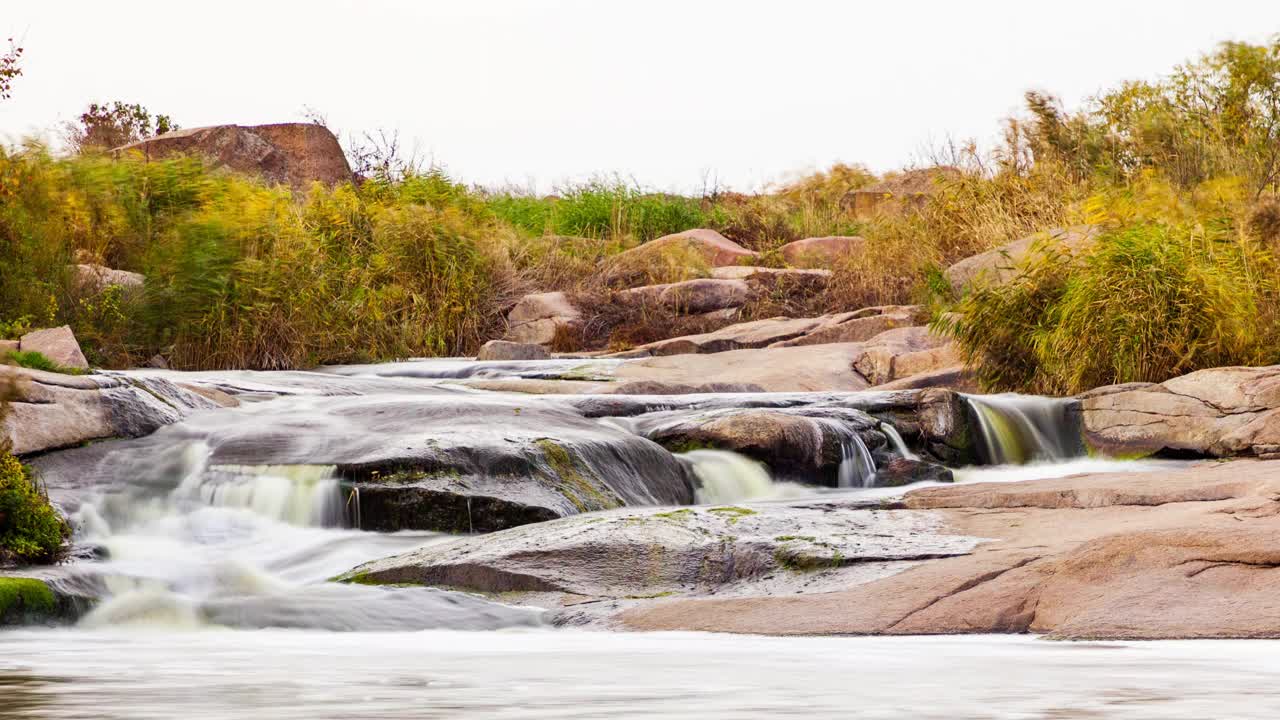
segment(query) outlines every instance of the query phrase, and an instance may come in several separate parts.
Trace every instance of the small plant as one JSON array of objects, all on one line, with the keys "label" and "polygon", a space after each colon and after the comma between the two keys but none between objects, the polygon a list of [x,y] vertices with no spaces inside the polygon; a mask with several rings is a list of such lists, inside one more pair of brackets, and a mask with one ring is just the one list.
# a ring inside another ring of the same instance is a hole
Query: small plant
[{"label": "small plant", "polygon": [[48,501],[47,497],[34,479],[32,471],[6,450],[0,450],[0,564],[24,563],[45,563],[57,561],[64,552],[64,542],[70,535],[70,528]]},{"label": "small plant", "polygon": [[73,375],[80,375],[85,374],[84,369],[64,367],[53,361],[38,351],[19,351],[8,351],[0,360],[6,363],[16,365],[20,367],[48,372]]}]

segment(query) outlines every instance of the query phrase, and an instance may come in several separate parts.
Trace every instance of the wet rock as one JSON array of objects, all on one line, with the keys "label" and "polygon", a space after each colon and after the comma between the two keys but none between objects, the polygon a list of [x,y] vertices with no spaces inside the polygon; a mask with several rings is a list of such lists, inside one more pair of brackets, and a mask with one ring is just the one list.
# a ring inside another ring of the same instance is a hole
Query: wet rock
[{"label": "wet rock", "polygon": [[800,268],[829,268],[845,257],[861,252],[866,242],[863,238],[856,236],[829,236],[808,238],[785,244],[779,250],[789,266]]},{"label": "wet rock", "polygon": [[1030,257],[1048,252],[1069,255],[1075,255],[1092,247],[1102,230],[1097,226],[1075,226],[1067,228],[1058,228],[1012,242],[955,263],[944,272],[945,276],[955,290],[959,291],[975,283],[1001,284],[1016,276],[1016,265]]},{"label": "wet rock", "polygon": [[1100,388],[1081,395],[1079,410],[1082,414],[1085,440],[1094,449],[1113,455],[1132,456],[1163,452],[1219,457],[1246,456],[1273,457],[1280,455],[1280,366],[1256,368],[1233,367],[1202,370],[1158,384],[1137,383]]},{"label": "wet rock", "polygon": [[313,182],[333,185],[351,181],[353,177],[345,156],[335,136],[327,128],[313,123],[282,123],[256,126],[222,125],[178,130],[115,149],[119,155],[139,154],[148,159],[165,157],[176,154],[196,154],[204,156],[217,166],[260,175],[271,182],[288,184],[303,190]]},{"label": "wet rock", "polygon": [[945,466],[910,458],[894,457],[885,461],[877,462],[875,487],[896,487],[919,482],[928,482],[949,483],[954,481],[953,472]]},{"label": "wet rock", "polygon": [[[0,574],[0,627],[28,625],[57,625],[71,623],[83,616],[91,607],[97,596],[84,595],[77,583],[61,582],[52,582],[42,577],[11,574]],[[46,574],[53,574],[42,570]]]},{"label": "wet rock", "polygon": [[33,331],[22,336],[20,340],[20,349],[25,352],[38,352],[61,367],[87,370],[89,366],[72,331],[69,326],[64,326]]},{"label": "wet rock", "polygon": [[500,340],[492,340],[485,343],[480,349],[476,359],[482,361],[539,360],[551,358],[550,353],[541,345],[526,343],[519,343]]},{"label": "wet rock", "polygon": [[[772,575],[791,592],[822,575],[866,571],[865,564],[964,554],[974,545],[971,539],[934,533],[937,524],[922,516],[892,511],[858,510],[829,506],[742,505],[672,509],[633,509],[564,519],[512,529],[479,538],[465,538],[373,562],[354,569],[346,578],[368,583],[420,583],[492,593],[519,591],[569,593],[582,596],[620,598],[652,598],[672,594],[701,594],[726,591],[735,586],[766,581]],[[871,572],[881,574],[893,571],[877,567]]]},{"label": "wet rock", "polygon": [[14,453],[20,455],[41,452],[105,438],[142,436],[187,417],[198,410],[212,409],[219,406],[201,395],[183,389],[164,379],[98,375],[73,376],[0,366],[0,382],[13,382],[16,395],[12,400],[3,430],[12,443]]}]

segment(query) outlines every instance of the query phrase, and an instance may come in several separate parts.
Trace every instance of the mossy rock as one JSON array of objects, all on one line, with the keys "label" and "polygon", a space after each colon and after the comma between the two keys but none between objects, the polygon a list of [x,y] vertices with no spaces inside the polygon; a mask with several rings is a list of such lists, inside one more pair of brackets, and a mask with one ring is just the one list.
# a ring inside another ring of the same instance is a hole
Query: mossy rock
[{"label": "mossy rock", "polygon": [[63,616],[61,604],[58,598],[46,583],[37,579],[21,577],[0,577],[0,626],[42,623],[58,620]]}]

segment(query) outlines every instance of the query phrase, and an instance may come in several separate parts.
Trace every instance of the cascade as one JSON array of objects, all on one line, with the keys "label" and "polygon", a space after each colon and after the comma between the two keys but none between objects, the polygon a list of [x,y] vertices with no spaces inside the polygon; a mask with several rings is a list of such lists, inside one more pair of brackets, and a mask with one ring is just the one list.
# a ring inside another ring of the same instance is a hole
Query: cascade
[{"label": "cascade", "polygon": [[1078,422],[1069,411],[1074,400],[1012,394],[995,395],[964,395],[976,419],[978,431],[976,439],[980,456],[984,463],[994,465],[1017,464],[1049,460],[1063,460],[1083,455],[1084,451]]}]

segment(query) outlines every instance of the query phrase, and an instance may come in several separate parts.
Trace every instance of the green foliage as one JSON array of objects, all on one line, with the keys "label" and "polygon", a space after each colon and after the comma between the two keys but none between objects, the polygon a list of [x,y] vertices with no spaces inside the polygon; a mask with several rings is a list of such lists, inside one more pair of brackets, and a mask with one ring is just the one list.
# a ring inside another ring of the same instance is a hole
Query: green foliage
[{"label": "green foliage", "polygon": [[706,220],[698,199],[675,195],[648,193],[619,181],[610,182],[598,180],[579,185],[563,188],[558,196],[542,198],[511,194],[495,194],[488,199],[488,207],[496,217],[526,232],[601,239],[608,238],[630,238],[642,243],[661,236],[703,226]]},{"label": "green foliage", "polygon": [[1142,223],[1103,234],[1094,250],[1072,261],[1049,252],[1034,256],[1011,283],[974,290],[939,327],[955,335],[981,383],[989,389],[1071,394],[1102,385],[1141,381],[1158,382],[1196,369],[1227,365],[1269,364],[1280,356],[1275,350],[1274,316],[1276,301],[1271,259],[1234,234],[1227,223],[1220,221],[1209,226]]},{"label": "green foliage", "polygon": [[84,374],[83,369],[64,367],[56,363],[38,351],[10,351],[0,358],[0,362],[7,362],[21,367],[49,372],[77,375]]},{"label": "green foliage", "polygon": [[38,579],[17,577],[0,577],[0,620],[19,619],[24,616],[29,617],[50,617],[55,611],[58,604],[52,591],[46,583]]},{"label": "green foliage", "polygon": [[116,101],[109,103],[91,103],[79,117],[79,124],[68,127],[68,139],[79,152],[109,150],[153,136],[179,129],[169,116],[161,114],[152,115],[143,105]]},{"label": "green foliage", "polygon": [[0,563],[9,562],[30,563],[55,561],[61,556],[65,539],[70,535],[69,527],[52,506],[33,478],[31,471],[7,451],[0,451]]}]

